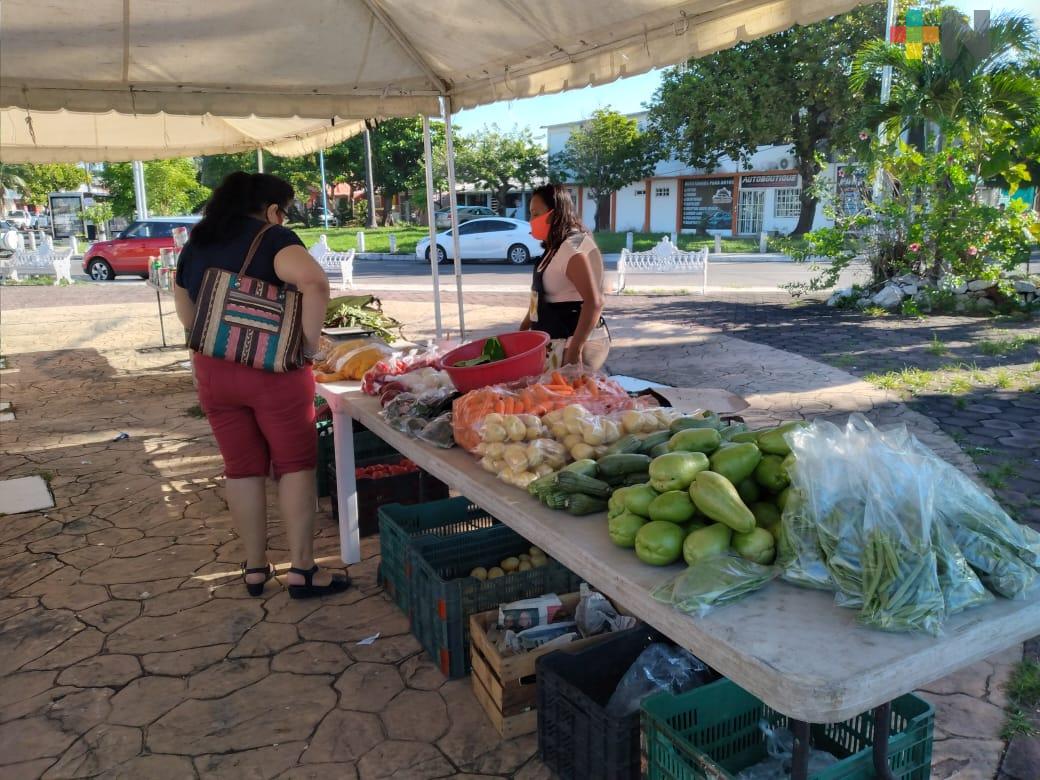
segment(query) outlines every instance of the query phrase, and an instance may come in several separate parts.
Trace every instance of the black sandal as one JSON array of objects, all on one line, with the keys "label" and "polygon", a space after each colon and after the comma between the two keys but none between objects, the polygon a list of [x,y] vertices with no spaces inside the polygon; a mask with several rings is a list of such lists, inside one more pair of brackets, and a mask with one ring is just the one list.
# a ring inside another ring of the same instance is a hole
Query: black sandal
[{"label": "black sandal", "polygon": [[[274,569],[269,563],[262,567],[246,568],[246,561],[241,564],[243,575],[243,580],[250,596],[257,597],[262,595],[267,581],[271,579],[274,575]],[[265,579],[258,583],[251,583],[245,580],[246,576],[252,574],[261,574],[265,574]]]},{"label": "black sandal", "polygon": [[295,567],[289,568],[289,573],[304,576],[307,582],[303,585],[288,585],[289,597],[295,599],[301,599],[324,596],[344,591],[351,585],[350,577],[333,575],[331,581],[328,585],[314,585],[312,581],[315,574],[320,570],[316,563],[309,571]]}]

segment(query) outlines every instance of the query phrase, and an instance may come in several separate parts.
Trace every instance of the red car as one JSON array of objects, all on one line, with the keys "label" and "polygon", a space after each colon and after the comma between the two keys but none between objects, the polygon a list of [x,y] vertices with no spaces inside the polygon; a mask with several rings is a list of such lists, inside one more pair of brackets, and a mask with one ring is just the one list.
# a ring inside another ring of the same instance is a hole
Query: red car
[{"label": "red car", "polygon": [[144,278],[148,277],[150,258],[158,257],[162,248],[174,248],[172,233],[175,227],[185,226],[190,230],[201,218],[197,216],[181,217],[151,217],[134,221],[114,239],[93,243],[85,254],[83,260],[83,271],[95,281],[108,281],[121,274],[133,274]]}]

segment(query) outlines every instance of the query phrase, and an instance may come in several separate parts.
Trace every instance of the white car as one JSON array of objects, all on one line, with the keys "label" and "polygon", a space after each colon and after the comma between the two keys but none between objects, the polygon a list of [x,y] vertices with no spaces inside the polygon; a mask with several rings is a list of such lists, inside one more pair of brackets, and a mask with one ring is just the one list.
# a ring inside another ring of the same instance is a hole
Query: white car
[{"label": "white car", "polygon": [[[530,223],[521,220],[499,217],[471,219],[459,227],[459,242],[461,259],[490,259],[505,260],[518,265],[526,264],[533,258],[542,254],[542,244],[530,234]],[[437,234],[437,256],[439,264],[454,260],[452,230]],[[430,256],[429,236],[417,241],[416,257],[428,260]]]},{"label": "white car", "polygon": [[14,224],[17,229],[22,230],[29,230],[32,222],[32,215],[23,210],[13,210],[8,213],[5,219]]}]

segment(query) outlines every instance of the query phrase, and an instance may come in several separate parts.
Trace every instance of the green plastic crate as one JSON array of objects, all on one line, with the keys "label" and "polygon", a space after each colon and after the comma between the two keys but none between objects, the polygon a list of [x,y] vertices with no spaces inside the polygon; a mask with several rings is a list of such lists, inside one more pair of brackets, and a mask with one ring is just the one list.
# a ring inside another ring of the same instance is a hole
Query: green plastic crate
[{"label": "green plastic crate", "polygon": [[329,478],[330,464],[334,463],[334,448],[332,419],[321,419],[316,422],[317,446],[317,457],[316,472],[317,494],[319,498],[330,496]]},{"label": "green plastic crate", "polygon": [[449,538],[430,536],[413,541],[409,586],[411,628],[420,643],[446,676],[457,678],[468,674],[471,665],[468,623],[471,614],[498,608],[502,603],[553,593],[567,593],[579,590],[581,578],[554,560],[549,560],[546,566],[482,581],[468,575],[476,566],[493,567],[505,558],[527,552],[531,544],[507,526],[496,525]]},{"label": "green plastic crate", "polygon": [[383,587],[406,615],[410,613],[410,596],[411,549],[414,541],[427,536],[442,538],[493,526],[498,521],[464,497],[460,497],[419,504],[403,505],[396,503],[382,505],[378,510],[381,560],[378,576]]},{"label": "green plastic crate", "polygon": [[[646,749],[649,780],[731,780],[736,774],[766,758],[765,737],[757,724],[763,717],[775,726],[787,726],[788,718],[776,712],[727,678],[680,695],[660,694],[649,698],[642,704],[642,725]],[[931,704],[909,693],[893,701],[888,756],[894,776],[900,780],[930,780],[934,713]],[[872,746],[874,731],[873,711],[842,722],[810,726],[813,748],[827,751],[839,758],[839,762],[811,776],[813,780],[856,780],[874,777]]]}]

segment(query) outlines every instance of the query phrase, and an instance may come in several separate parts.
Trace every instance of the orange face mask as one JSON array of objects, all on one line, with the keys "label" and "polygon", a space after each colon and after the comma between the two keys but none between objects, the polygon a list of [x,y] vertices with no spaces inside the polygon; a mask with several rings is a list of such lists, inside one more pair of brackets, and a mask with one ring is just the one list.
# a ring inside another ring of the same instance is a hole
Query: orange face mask
[{"label": "orange face mask", "polygon": [[539,241],[544,241],[548,238],[550,221],[553,212],[551,210],[530,219],[530,231],[532,236]]}]

